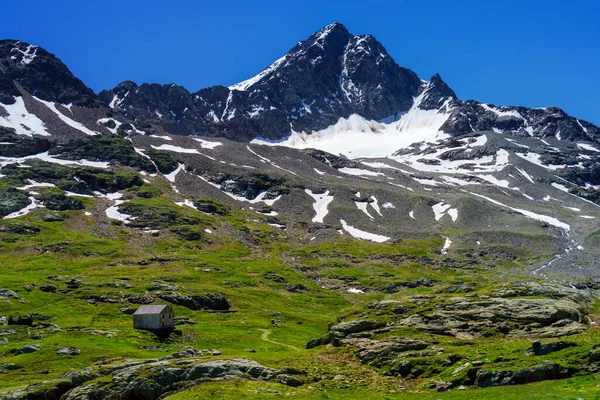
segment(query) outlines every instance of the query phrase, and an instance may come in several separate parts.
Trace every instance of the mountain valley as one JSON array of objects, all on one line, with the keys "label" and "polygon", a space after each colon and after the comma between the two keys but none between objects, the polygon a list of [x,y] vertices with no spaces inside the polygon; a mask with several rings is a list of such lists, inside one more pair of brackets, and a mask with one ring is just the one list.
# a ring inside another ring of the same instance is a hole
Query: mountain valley
[{"label": "mountain valley", "polygon": [[[229,87],[215,86],[192,93],[180,86],[127,81],[96,95],[56,57],[40,47],[14,40],[0,40],[0,397],[4,399],[169,399],[291,396],[301,398],[439,398],[441,391],[450,398],[523,398],[593,398],[600,394],[596,381],[600,370],[600,268],[600,128],[554,107],[534,109],[461,100],[438,73],[426,81],[407,68],[400,67],[373,36],[353,34],[337,22],[319,30],[253,78]],[[133,329],[131,315],[140,304],[172,304],[177,328],[166,336]]]}]

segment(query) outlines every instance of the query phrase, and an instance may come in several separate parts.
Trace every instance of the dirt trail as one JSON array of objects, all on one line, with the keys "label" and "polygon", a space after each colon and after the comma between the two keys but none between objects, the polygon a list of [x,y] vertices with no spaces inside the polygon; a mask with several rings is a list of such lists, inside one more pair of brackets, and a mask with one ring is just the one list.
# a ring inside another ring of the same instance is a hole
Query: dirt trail
[{"label": "dirt trail", "polygon": [[296,351],[302,351],[299,348],[292,345],[290,345],[275,341],[268,339],[268,335],[272,332],[270,330],[266,329],[257,329],[263,332],[261,336],[261,340],[274,344],[280,345],[286,347],[287,347]]}]

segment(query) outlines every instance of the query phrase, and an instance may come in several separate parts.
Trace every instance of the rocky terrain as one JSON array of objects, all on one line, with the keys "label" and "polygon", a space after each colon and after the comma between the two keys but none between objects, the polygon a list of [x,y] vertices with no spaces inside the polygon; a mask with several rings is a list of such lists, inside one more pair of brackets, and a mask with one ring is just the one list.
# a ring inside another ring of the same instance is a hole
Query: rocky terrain
[{"label": "rocky terrain", "polygon": [[[397,64],[378,41],[370,35],[355,36],[340,24],[332,24],[313,34],[255,77],[230,87],[211,87],[192,93],[179,86],[128,82],[96,95],[56,57],[40,47],[13,40],[0,41],[0,310],[0,399],[189,398],[286,395],[308,398],[436,397],[438,391],[451,391],[459,398],[471,398],[473,389],[483,398],[535,398],[540,389],[559,398],[597,395],[599,292],[600,129],[555,107],[536,109],[462,101],[437,73],[428,82]],[[132,330],[131,315],[140,304],[172,304],[177,328],[167,336]]]}]

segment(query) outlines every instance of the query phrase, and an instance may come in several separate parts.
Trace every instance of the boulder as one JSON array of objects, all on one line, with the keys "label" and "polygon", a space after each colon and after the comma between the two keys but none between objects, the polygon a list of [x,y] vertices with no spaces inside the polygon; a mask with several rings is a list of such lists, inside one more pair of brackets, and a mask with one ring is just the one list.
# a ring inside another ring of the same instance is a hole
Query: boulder
[{"label": "boulder", "polygon": [[52,292],[52,293],[57,291],[57,287],[55,285],[49,284],[44,284],[40,286],[39,289],[40,290],[44,292]]},{"label": "boulder", "polygon": [[286,374],[281,374],[277,376],[277,381],[282,384],[288,386],[294,387],[298,387],[304,384],[304,383],[301,379],[297,378],[294,376]]},{"label": "boulder", "polygon": [[28,344],[30,345],[25,345],[15,351],[16,354],[26,354],[36,352],[41,350],[43,346],[36,344]]},{"label": "boulder", "polygon": [[81,350],[77,348],[72,347],[68,348],[62,347],[57,349],[56,354],[61,355],[67,355],[72,356],[79,355],[81,352]]},{"label": "boulder", "polygon": [[354,320],[352,321],[347,321],[339,323],[330,327],[329,330],[331,331],[338,332],[344,335],[352,334],[384,327],[386,323],[378,321],[364,320]]},{"label": "boulder", "polygon": [[61,215],[59,214],[47,213],[42,216],[42,220],[46,222],[57,222],[64,221],[64,217]]},{"label": "boulder", "polygon": [[386,362],[395,358],[403,353],[414,350],[422,350],[428,347],[429,343],[420,340],[391,336],[382,340],[359,339],[354,343],[357,347],[355,351],[356,356],[364,363],[379,367],[383,366]]},{"label": "boulder", "polygon": [[535,366],[516,371],[505,370],[495,371],[489,371],[482,369],[477,371],[474,384],[479,387],[501,386],[506,385],[522,384],[550,380],[568,378],[574,371],[564,368],[557,364],[540,364]]},{"label": "boulder", "polygon": [[224,311],[229,310],[230,306],[226,298],[220,294],[214,293],[207,293],[200,295],[184,295],[174,291],[172,292],[162,292],[155,294],[161,299],[176,305],[180,305],[188,308],[192,310],[203,310],[203,309]]},{"label": "boulder", "polygon": [[588,361],[591,363],[595,363],[600,362],[600,346],[598,345],[596,345],[588,354]]},{"label": "boulder", "polygon": [[10,299],[21,300],[21,297],[17,295],[14,291],[8,289],[2,288],[0,288],[0,300],[8,300]]},{"label": "boulder", "polygon": [[532,347],[526,349],[525,352],[526,355],[537,355],[537,356],[549,354],[553,352],[559,351],[566,348],[571,347],[577,346],[577,344],[573,342],[566,342],[562,341],[543,344],[539,341],[532,341]]}]

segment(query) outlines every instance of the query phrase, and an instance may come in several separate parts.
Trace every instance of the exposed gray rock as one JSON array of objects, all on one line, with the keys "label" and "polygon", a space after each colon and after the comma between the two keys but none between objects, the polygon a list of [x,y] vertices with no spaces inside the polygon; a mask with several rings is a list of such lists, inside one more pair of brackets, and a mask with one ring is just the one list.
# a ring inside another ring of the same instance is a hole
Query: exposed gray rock
[{"label": "exposed gray rock", "polygon": [[352,334],[375,329],[383,327],[386,325],[384,322],[367,320],[354,320],[352,321],[342,322],[338,324],[334,325],[329,328],[330,331],[338,332],[344,335]]},{"label": "exposed gray rock", "polygon": [[531,355],[537,355],[537,356],[549,354],[553,352],[559,351],[566,348],[571,347],[577,346],[577,344],[573,342],[566,342],[562,341],[556,342],[552,342],[543,344],[539,341],[532,342],[532,347],[526,349],[524,354]]},{"label": "exposed gray rock", "polygon": [[156,295],[161,299],[176,305],[180,305],[193,310],[207,309],[224,311],[229,309],[230,305],[225,297],[216,293],[207,293],[200,295],[186,295],[175,292],[158,292]]},{"label": "exposed gray rock", "polygon": [[596,345],[589,353],[588,355],[588,359],[590,363],[596,363],[600,362],[600,345]]},{"label": "exposed gray rock", "polygon": [[68,348],[62,347],[57,349],[56,354],[61,355],[71,355],[69,356],[79,355],[81,352],[81,350],[77,348],[72,347]]},{"label": "exposed gray rock", "polygon": [[429,343],[419,340],[392,336],[382,340],[356,339],[350,342],[356,346],[355,355],[364,363],[380,367],[388,361],[397,357],[402,353],[413,350],[422,350],[428,347]]},{"label": "exposed gray rock", "polygon": [[41,350],[43,346],[36,344],[29,344],[31,345],[26,345],[21,347],[21,348],[15,350],[14,352],[17,354],[24,354],[36,352]]},{"label": "exposed gray rock", "polygon": [[564,368],[557,364],[540,364],[535,366],[517,371],[504,370],[500,371],[489,371],[482,369],[476,372],[475,385],[479,387],[499,386],[506,385],[522,384],[549,380],[566,378],[572,375],[574,371]]},{"label": "exposed gray rock", "polygon": [[44,292],[56,292],[57,288],[58,289],[55,285],[49,284],[44,284],[40,286],[39,289]]},{"label": "exposed gray rock", "polygon": [[[100,363],[81,371],[70,372],[64,375],[52,386],[47,383],[30,385],[26,388],[3,394],[3,399],[12,400],[26,400],[31,398],[73,400],[83,400],[98,399],[115,400],[126,399],[155,400],[161,398],[166,394],[180,389],[187,384],[198,380],[231,379],[238,378],[279,382],[285,385],[294,387],[302,385],[303,381],[295,376],[303,372],[291,368],[277,369],[265,367],[255,361],[245,359],[217,360],[199,363],[196,357],[184,359],[163,359],[137,360],[104,366]],[[92,381],[96,378],[104,378],[97,381]],[[198,353],[195,348],[191,353]]]},{"label": "exposed gray rock", "polygon": [[14,299],[19,300],[22,298],[13,291],[8,289],[2,288],[0,288],[0,300],[5,300]]}]

